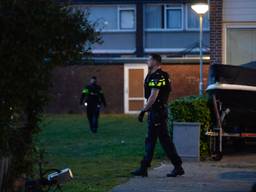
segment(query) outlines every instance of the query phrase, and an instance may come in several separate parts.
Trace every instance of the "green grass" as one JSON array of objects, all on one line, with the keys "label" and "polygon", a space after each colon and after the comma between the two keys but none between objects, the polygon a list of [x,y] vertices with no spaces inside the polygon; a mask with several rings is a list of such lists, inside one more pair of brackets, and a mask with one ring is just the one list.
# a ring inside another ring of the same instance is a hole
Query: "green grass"
[{"label": "green grass", "polygon": [[[100,126],[98,134],[92,134],[89,130],[86,117],[81,115],[46,115],[41,125],[42,132],[37,137],[39,147],[44,149],[47,151],[45,159],[50,161],[48,167],[55,168],[63,168],[67,167],[71,168],[75,177],[73,181],[64,186],[64,191],[71,192],[103,192],[108,191],[114,186],[124,182],[130,177],[130,171],[138,166],[144,152],[144,139],[147,131],[146,127],[146,123],[141,124],[137,122],[136,117],[125,115],[103,115],[100,120]],[[155,155],[156,163],[164,156],[158,145]]]}]

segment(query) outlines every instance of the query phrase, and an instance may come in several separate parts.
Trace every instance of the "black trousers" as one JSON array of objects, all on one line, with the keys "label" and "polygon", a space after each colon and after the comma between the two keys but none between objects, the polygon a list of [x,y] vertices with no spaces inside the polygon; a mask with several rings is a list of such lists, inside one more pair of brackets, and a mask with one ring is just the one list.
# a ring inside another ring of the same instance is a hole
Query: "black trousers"
[{"label": "black trousers", "polygon": [[100,112],[100,107],[96,106],[88,106],[87,109],[87,116],[89,123],[90,128],[93,133],[97,133],[98,127],[98,120]]},{"label": "black trousers", "polygon": [[167,109],[163,108],[159,110],[153,110],[148,113],[148,132],[147,136],[145,140],[145,154],[143,159],[141,162],[141,166],[144,167],[150,167],[154,152],[155,147],[157,140],[158,137],[160,142],[160,143],[165,152],[167,156],[175,167],[179,167],[182,163],[181,159],[177,153],[175,146],[170,137],[167,124],[168,113]]}]

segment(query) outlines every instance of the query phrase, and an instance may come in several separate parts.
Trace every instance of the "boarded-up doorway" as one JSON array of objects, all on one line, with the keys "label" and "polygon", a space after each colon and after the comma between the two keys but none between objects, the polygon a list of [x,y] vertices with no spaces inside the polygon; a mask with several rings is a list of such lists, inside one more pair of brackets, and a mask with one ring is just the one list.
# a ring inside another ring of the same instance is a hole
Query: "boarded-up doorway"
[{"label": "boarded-up doorway", "polygon": [[145,103],[144,94],[144,80],[147,74],[148,70],[147,65],[145,64],[125,64],[124,70],[124,76],[125,74],[124,81],[125,85],[124,86],[124,105],[125,113],[138,113]]}]

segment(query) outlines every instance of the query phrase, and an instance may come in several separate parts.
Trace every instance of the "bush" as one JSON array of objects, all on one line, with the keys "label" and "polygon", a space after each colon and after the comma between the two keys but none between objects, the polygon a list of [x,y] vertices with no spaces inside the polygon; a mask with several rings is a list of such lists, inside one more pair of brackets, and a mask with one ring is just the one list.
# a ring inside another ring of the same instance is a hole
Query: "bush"
[{"label": "bush", "polygon": [[0,119],[0,159],[3,157],[11,157],[9,176],[10,177],[9,188],[11,188],[13,180],[23,174],[30,175],[33,169],[33,154],[35,150],[33,135],[40,131],[39,126],[41,118],[41,114],[49,98],[48,94],[48,90],[51,84],[51,80],[52,69],[58,65],[74,63],[88,56],[90,51],[85,45],[90,45],[101,42],[100,34],[94,30],[95,24],[87,20],[88,15],[61,5],[52,0],[2,0],[0,3],[0,24],[1,28],[0,37]]},{"label": "bush", "polygon": [[188,96],[190,97],[185,97],[172,101],[169,106],[171,111],[169,116],[169,120],[172,134],[173,122],[197,122],[201,123],[201,134],[200,151],[201,159],[205,159],[209,154],[208,140],[206,135],[205,134],[208,129],[211,125],[212,122],[211,117],[211,113],[208,104],[208,98],[206,97]]}]

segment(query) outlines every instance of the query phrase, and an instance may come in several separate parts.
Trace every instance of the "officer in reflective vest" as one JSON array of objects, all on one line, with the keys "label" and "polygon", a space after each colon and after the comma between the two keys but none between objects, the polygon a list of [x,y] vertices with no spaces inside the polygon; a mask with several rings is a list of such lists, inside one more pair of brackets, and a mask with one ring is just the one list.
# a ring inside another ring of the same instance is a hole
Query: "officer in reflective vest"
[{"label": "officer in reflective vest", "polygon": [[145,153],[144,157],[141,162],[141,166],[137,169],[131,173],[136,176],[148,176],[147,170],[149,166],[150,167],[157,139],[158,137],[161,144],[167,156],[171,161],[174,166],[173,171],[166,176],[169,177],[175,177],[179,175],[183,175],[184,171],[182,167],[182,161],[177,152],[175,146],[171,140],[168,129],[167,123],[168,113],[167,104],[169,95],[171,91],[171,85],[168,73],[161,70],[161,56],[157,54],[151,54],[148,61],[149,74],[146,77],[144,86],[145,92],[145,98],[147,99],[147,103],[141,111],[138,117],[138,121],[142,122],[145,113],[148,112],[148,132],[147,136],[145,140]]},{"label": "officer in reflective vest", "polygon": [[98,120],[100,112],[100,110],[102,103],[106,108],[106,103],[104,95],[102,90],[100,86],[98,85],[97,84],[97,80],[95,76],[94,76],[90,79],[90,83],[82,90],[82,94],[80,99],[80,103],[81,105],[85,105],[87,109],[87,116],[89,123],[90,128],[93,133],[97,133],[98,125]]}]

